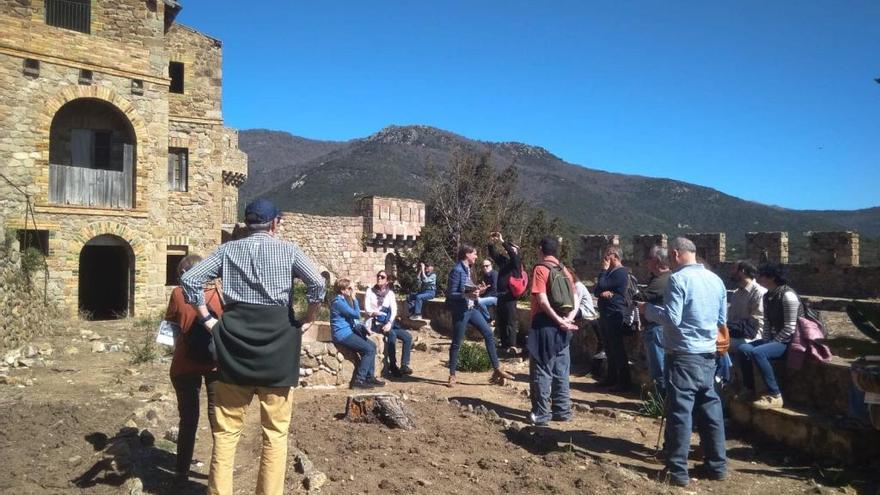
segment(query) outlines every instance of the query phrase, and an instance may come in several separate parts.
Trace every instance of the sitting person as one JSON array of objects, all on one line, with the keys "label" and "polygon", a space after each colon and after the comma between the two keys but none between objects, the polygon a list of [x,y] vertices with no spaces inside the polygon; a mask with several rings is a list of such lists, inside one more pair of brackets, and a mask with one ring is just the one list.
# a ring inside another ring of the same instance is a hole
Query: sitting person
[{"label": "sitting person", "polygon": [[[387,272],[380,270],[377,274],[376,284],[367,291],[365,297],[365,312],[368,317],[366,328],[372,332],[384,334],[386,341],[386,348],[385,352],[389,363],[388,371],[392,376],[399,377],[405,375],[411,375],[414,371],[409,367],[412,344],[412,337],[410,333],[396,324],[397,308],[396,296],[390,287]],[[403,345],[400,368],[397,364],[396,349],[396,342],[399,337]]]},{"label": "sitting person", "polygon": [[482,283],[486,288],[478,299],[478,303],[480,310],[487,322],[491,322],[492,318],[488,308],[492,306],[496,306],[498,302],[497,292],[498,282],[498,272],[493,267],[491,258],[483,259]]},{"label": "sitting person", "polygon": [[350,385],[351,389],[367,389],[382,386],[386,383],[374,377],[374,369],[376,349],[376,344],[367,338],[365,329],[360,322],[360,309],[358,301],[354,294],[354,288],[349,279],[339,278],[334,285],[336,296],[331,303],[330,316],[332,339],[335,345],[345,347],[354,351],[359,355],[360,361],[357,368],[354,372]]},{"label": "sitting person", "polygon": [[757,269],[757,282],[768,289],[763,297],[764,315],[763,334],[761,339],[739,345],[737,355],[743,378],[743,382],[749,396],[754,397],[755,388],[753,363],[758,366],[766,385],[768,394],[754,400],[756,406],[765,407],[782,407],[783,403],[780,390],[772,367],[769,361],[783,357],[796,330],[798,317],[803,316],[804,312],[798,296],[788,283],[781,266],[774,263],[766,263]]},{"label": "sitting person", "polygon": [[738,261],[734,266],[730,276],[731,280],[736,284],[737,288],[730,297],[727,324],[730,334],[730,352],[735,353],[738,347],[743,344],[752,342],[761,338],[764,321],[764,313],[763,298],[767,290],[756,282],[757,268],[748,261]]},{"label": "sitting person", "polygon": [[422,309],[424,302],[434,298],[436,294],[437,280],[437,276],[431,263],[419,263],[419,272],[418,277],[420,284],[419,292],[408,296],[407,300],[409,308],[409,314],[411,318],[421,318]]}]

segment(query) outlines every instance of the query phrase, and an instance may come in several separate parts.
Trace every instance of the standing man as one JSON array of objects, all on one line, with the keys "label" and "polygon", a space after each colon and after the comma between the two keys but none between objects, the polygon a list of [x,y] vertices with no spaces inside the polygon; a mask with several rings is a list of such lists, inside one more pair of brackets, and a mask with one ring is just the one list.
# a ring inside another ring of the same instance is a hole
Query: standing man
[{"label": "standing man", "polygon": [[[654,246],[649,253],[646,263],[651,275],[646,288],[642,293],[645,302],[657,306],[663,306],[665,293],[671,273],[668,257],[668,250],[660,246]],[[648,363],[649,372],[655,388],[655,392],[664,396],[666,387],[664,368],[663,327],[661,322],[650,322],[642,337]]]},{"label": "standing man", "polygon": [[610,387],[615,391],[625,392],[630,390],[631,383],[628,359],[624,342],[624,315],[627,306],[625,294],[629,283],[629,276],[628,269],[622,265],[622,256],[620,248],[612,245],[607,247],[604,253],[602,264],[603,270],[599,275],[594,292],[597,297],[600,315],[600,329],[607,357],[607,374],[598,384],[604,387]]},{"label": "standing man", "polygon": [[430,263],[427,264],[420,262],[418,278],[420,283],[419,293],[408,296],[409,312],[411,318],[421,318],[421,313],[424,302],[434,298],[436,294],[437,278],[433,265]]},{"label": "standing man", "polygon": [[[269,200],[257,199],[245,208],[245,219],[249,233],[246,237],[222,245],[203,261],[184,274],[181,280],[187,302],[195,306],[204,324],[212,333],[219,365],[219,381],[216,386],[214,440],[209,479],[209,495],[232,495],[234,457],[247,409],[255,394],[260,400],[263,445],[256,491],[257,495],[283,495],[292,399],[291,387],[298,385],[301,333],[309,327],[325,294],[324,280],[313,263],[295,244],[274,238],[280,222],[280,212]],[[222,278],[227,306],[220,322],[207,311],[202,289],[204,283],[215,278]],[[293,277],[305,282],[309,305],[302,325],[294,319],[292,307]]]},{"label": "standing man", "polygon": [[494,270],[491,259],[487,258],[482,261],[482,283],[486,288],[482,295],[477,301],[483,314],[487,321],[491,321],[491,317],[488,308],[497,304],[498,300],[497,294],[498,278],[498,272]]},{"label": "standing man", "polygon": [[737,287],[736,291],[730,296],[730,304],[727,322],[730,335],[730,352],[735,353],[738,347],[745,343],[750,343],[762,338],[764,319],[763,297],[767,290],[756,282],[757,268],[748,261],[737,261],[730,275],[731,280]]},{"label": "standing man", "polygon": [[[504,240],[500,232],[494,232],[490,234],[487,248],[489,256],[498,267],[497,285],[496,328],[499,334],[501,346],[508,354],[514,355],[518,354],[517,341],[519,323],[516,304],[517,298],[511,293],[510,282],[511,277],[518,279],[522,277],[522,259],[519,252],[519,246]],[[500,254],[495,244],[500,242],[507,255]]]},{"label": "standing man", "polygon": [[[550,421],[569,421],[571,417],[571,406],[569,382],[571,331],[579,329],[573,322],[580,308],[575,299],[575,281],[569,270],[561,265],[557,257],[559,242],[556,237],[548,236],[541,239],[538,249],[540,261],[533,269],[531,292],[531,313],[532,319],[527,342],[530,358],[530,389],[531,407],[530,420],[533,425],[544,426]],[[560,295],[551,291],[554,277],[563,277],[569,288],[567,304],[554,299]]]},{"label": "standing man", "polygon": [[669,246],[669,260],[672,271],[664,297],[665,307],[639,302],[640,309],[650,321],[662,322],[664,328],[663,343],[666,353],[667,397],[666,403],[667,425],[665,435],[665,445],[668,452],[665,473],[668,482],[677,486],[687,486],[690,482],[687,463],[692,427],[692,418],[696,416],[700,441],[704,451],[703,476],[713,480],[724,480],[727,475],[724,425],[721,401],[714,387],[716,349],[718,328],[726,322],[726,290],[721,279],[696,261],[696,248],[692,241],[680,237],[672,240]]}]

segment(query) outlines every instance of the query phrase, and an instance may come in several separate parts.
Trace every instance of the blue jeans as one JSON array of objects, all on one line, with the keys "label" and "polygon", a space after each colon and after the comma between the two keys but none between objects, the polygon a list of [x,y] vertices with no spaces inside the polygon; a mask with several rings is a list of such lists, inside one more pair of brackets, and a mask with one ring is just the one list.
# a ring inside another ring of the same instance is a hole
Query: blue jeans
[{"label": "blue jeans", "polygon": [[496,296],[478,297],[477,304],[479,307],[482,314],[487,321],[491,319],[491,316],[488,309],[491,306],[496,306],[498,302],[498,298]]},{"label": "blue jeans", "polygon": [[360,358],[360,361],[353,377],[356,381],[362,381],[368,377],[374,376],[376,347],[375,343],[367,339],[356,334],[352,334],[339,341],[334,341],[337,345],[341,345],[358,353]]},{"label": "blue jeans", "polygon": [[455,375],[460,347],[464,339],[467,327],[469,323],[478,329],[484,338],[486,348],[493,368],[499,369],[499,362],[492,330],[477,306],[462,312],[458,311],[452,311],[453,335],[453,341],[450,347],[449,362],[448,364],[451,375]]},{"label": "blue jeans", "polygon": [[423,305],[425,301],[435,298],[435,291],[424,291],[419,293],[409,295],[408,300],[409,305],[410,315],[421,315]]},{"label": "blue jeans", "polygon": [[545,422],[551,419],[558,420],[567,420],[571,418],[571,406],[569,380],[570,364],[570,347],[566,346],[547,362],[542,363],[532,357],[529,364],[530,381],[531,412],[536,422]]},{"label": "blue jeans", "polygon": [[737,350],[737,354],[742,372],[744,386],[751,391],[755,390],[753,363],[757,365],[762,375],[768,391],[771,395],[780,395],[780,390],[770,360],[782,357],[787,349],[787,344],[762,339],[740,345]]},{"label": "blue jeans", "polygon": [[385,352],[388,358],[390,367],[397,367],[396,352],[396,344],[397,338],[401,340],[403,345],[401,363],[404,367],[409,365],[412,346],[412,336],[408,331],[394,324],[391,330],[385,335],[386,343]]},{"label": "blue jeans", "polygon": [[665,352],[662,346],[662,339],[663,329],[662,325],[652,325],[643,333],[642,338],[645,350],[649,373],[655,387],[655,390],[664,393],[666,386],[665,382],[664,363],[664,356]]},{"label": "blue jeans", "polygon": [[670,477],[679,481],[689,481],[687,461],[692,430],[692,419],[696,419],[700,442],[704,452],[704,464],[709,472],[720,475],[726,473],[726,457],[725,436],[722,404],[714,386],[716,363],[714,353],[708,354],[667,354],[666,359],[666,376],[667,388],[666,407],[667,423],[664,440],[668,453],[666,465]]}]

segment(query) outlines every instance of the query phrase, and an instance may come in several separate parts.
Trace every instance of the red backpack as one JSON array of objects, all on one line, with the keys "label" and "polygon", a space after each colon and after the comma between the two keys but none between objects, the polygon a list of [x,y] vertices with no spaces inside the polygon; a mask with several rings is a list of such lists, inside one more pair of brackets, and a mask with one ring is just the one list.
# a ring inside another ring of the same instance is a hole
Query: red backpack
[{"label": "red backpack", "polygon": [[509,278],[509,284],[508,284],[510,293],[513,298],[519,298],[525,293],[529,282],[528,275],[523,265],[521,265],[519,278],[513,275]]}]

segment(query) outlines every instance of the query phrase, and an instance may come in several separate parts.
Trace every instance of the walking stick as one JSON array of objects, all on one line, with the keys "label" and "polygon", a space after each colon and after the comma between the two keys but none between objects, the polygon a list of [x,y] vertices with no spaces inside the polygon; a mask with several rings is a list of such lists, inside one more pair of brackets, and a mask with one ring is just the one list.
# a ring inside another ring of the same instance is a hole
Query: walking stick
[{"label": "walking stick", "polygon": [[[661,441],[666,419],[668,408],[668,394],[664,394],[663,408],[663,412],[661,417],[660,426],[658,433],[657,441],[655,447],[655,452],[654,456],[656,459],[661,450]],[[655,394],[656,392],[656,386],[655,388]]]}]

